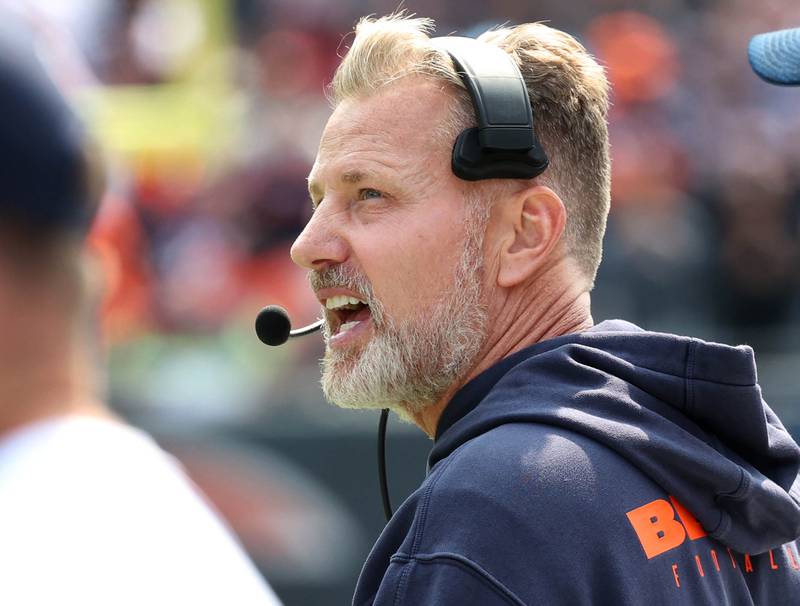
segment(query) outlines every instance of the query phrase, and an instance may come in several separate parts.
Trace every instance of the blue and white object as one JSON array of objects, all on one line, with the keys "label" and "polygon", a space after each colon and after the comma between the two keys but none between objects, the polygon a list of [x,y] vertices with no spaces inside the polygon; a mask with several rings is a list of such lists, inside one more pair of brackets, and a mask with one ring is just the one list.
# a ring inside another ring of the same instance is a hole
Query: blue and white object
[{"label": "blue and white object", "polygon": [[764,80],[773,84],[790,86],[795,85],[800,85],[800,27],[761,34],[754,36],[749,43],[748,52],[749,60],[754,71]]}]

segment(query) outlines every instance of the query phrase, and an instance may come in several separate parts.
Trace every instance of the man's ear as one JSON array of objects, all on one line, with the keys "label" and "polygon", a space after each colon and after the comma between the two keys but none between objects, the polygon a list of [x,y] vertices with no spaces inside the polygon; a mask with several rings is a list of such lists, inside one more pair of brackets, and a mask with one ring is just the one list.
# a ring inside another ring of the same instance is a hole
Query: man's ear
[{"label": "man's ear", "polygon": [[549,188],[541,185],[533,185],[515,195],[504,217],[507,222],[506,232],[510,235],[500,253],[497,281],[499,286],[509,288],[525,282],[542,267],[560,240],[564,231],[566,220],[566,210],[559,196]]}]

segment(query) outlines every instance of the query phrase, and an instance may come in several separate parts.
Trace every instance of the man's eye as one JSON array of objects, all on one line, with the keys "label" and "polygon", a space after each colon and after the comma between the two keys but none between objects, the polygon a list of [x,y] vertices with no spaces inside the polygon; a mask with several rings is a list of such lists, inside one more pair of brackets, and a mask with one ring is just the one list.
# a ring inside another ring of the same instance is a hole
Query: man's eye
[{"label": "man's eye", "polygon": [[358,196],[359,200],[377,199],[383,197],[383,193],[377,190],[369,188],[359,189]]}]

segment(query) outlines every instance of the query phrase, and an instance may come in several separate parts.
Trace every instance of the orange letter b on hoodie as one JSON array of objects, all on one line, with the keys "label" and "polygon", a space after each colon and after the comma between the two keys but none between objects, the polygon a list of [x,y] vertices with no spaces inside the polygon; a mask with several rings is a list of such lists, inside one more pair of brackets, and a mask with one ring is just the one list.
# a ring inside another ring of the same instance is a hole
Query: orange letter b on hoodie
[{"label": "orange letter b on hoodie", "polygon": [[680,545],[685,540],[686,532],[682,524],[673,518],[675,513],[669,502],[661,498],[631,511],[626,514],[638,537],[648,559],[652,558]]}]

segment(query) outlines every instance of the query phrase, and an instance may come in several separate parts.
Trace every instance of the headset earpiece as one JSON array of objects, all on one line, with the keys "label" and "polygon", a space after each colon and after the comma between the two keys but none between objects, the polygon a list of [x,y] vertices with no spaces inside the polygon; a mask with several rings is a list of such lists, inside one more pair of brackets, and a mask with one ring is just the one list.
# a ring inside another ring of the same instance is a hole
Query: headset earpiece
[{"label": "headset earpiece", "polygon": [[457,177],[470,181],[498,178],[531,179],[542,173],[548,166],[547,157],[535,135],[532,111],[524,79],[512,58],[500,48],[470,38],[456,37],[439,37],[431,41],[449,54],[472,100],[479,126],[467,129],[457,137],[453,148],[452,169]]},{"label": "headset earpiece", "polygon": [[548,161],[537,141],[533,147],[525,152],[492,150],[481,145],[479,137],[479,130],[476,126],[465,130],[459,134],[454,145],[452,157],[452,169],[455,175],[464,180],[472,181],[495,178],[512,179],[531,179],[541,174],[548,165]]}]

